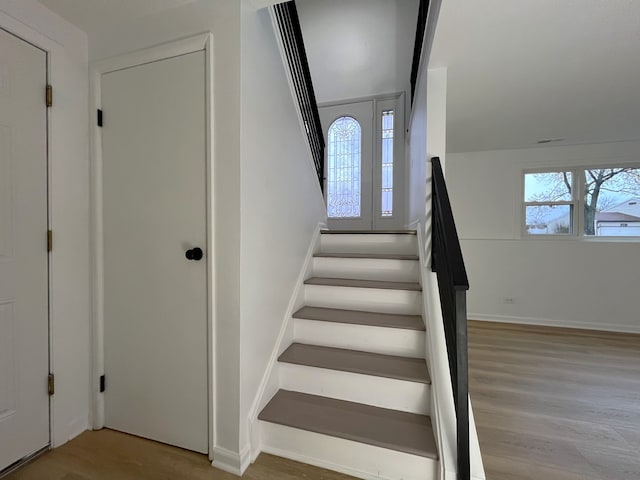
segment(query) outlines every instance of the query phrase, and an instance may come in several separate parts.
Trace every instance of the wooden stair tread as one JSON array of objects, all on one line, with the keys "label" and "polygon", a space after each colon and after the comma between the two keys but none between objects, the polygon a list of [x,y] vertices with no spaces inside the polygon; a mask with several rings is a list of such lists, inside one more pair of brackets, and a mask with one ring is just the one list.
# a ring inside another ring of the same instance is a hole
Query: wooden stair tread
[{"label": "wooden stair tread", "polygon": [[258,416],[260,420],[376,446],[428,458],[437,459],[438,455],[430,417],[422,415],[398,411],[308,394],[283,390],[279,390]]},{"label": "wooden stair tread", "polygon": [[386,254],[364,253],[340,253],[318,252],[313,255],[314,257],[319,258],[342,258],[365,259],[382,259],[401,260],[405,260],[418,261],[418,255],[398,254]]},{"label": "wooden stair tread", "polygon": [[368,375],[427,384],[431,383],[424,359],[380,354],[353,350],[297,343],[293,343],[281,354],[278,360],[287,363]]},{"label": "wooden stair tread", "polygon": [[304,306],[293,314],[294,318],[359,325],[405,329],[425,331],[425,325],[420,315],[409,315],[372,312]]},{"label": "wooden stair tread", "polygon": [[415,235],[417,234],[416,230],[403,230],[398,230],[321,230],[320,234],[388,234],[411,235]]},{"label": "wooden stair tread", "polygon": [[318,277],[313,277],[304,281],[305,284],[310,285],[333,286],[364,288],[389,289],[415,291],[422,291],[422,288],[418,282],[404,282],[382,281],[369,280],[349,279],[338,278]]}]

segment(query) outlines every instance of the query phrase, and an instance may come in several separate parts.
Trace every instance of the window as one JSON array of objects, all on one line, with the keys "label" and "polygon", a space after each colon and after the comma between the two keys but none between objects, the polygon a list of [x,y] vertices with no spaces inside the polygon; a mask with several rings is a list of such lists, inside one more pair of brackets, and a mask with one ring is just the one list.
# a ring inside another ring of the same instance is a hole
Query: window
[{"label": "window", "polygon": [[391,217],[393,214],[393,173],[394,151],[394,110],[382,111],[382,123],[381,128],[382,133],[381,178],[381,217]]},{"label": "window", "polygon": [[361,213],[361,126],[355,118],[345,116],[337,119],[332,123],[328,131],[328,140],[327,205],[328,218],[346,218],[360,217]]},{"label": "window", "polygon": [[565,235],[574,233],[574,213],[575,201],[574,174],[570,171],[557,171],[553,172],[525,173],[524,180],[525,229],[528,234],[537,235]]},{"label": "window", "polygon": [[640,168],[626,167],[591,167],[583,168],[567,169],[563,171],[524,172],[524,227],[527,234],[534,235],[569,235],[589,237],[640,237]]}]

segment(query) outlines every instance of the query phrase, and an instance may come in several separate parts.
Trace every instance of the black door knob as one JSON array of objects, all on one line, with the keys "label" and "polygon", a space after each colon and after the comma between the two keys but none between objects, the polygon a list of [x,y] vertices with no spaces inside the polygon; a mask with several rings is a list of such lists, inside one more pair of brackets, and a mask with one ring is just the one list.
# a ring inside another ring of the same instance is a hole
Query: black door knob
[{"label": "black door knob", "polygon": [[195,248],[190,249],[185,252],[185,257],[189,260],[193,260],[198,261],[202,259],[203,257],[203,253],[202,249],[198,247],[193,247]]}]

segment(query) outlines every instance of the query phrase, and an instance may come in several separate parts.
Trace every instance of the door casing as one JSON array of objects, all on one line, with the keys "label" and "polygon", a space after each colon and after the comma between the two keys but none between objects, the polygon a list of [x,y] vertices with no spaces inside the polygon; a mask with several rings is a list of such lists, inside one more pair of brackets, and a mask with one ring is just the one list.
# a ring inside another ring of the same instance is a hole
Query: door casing
[{"label": "door casing", "polygon": [[[215,382],[214,350],[215,342],[215,283],[214,256],[215,248],[213,194],[214,177],[213,160],[213,55],[214,49],[213,36],[210,32],[119,56],[95,63],[90,68],[90,111],[96,113],[101,107],[101,79],[103,74],[147,63],[205,50],[206,144],[206,222],[207,240],[206,251],[211,253],[205,256],[207,273],[207,319],[208,415],[209,421],[208,427],[209,459],[213,461],[213,453],[215,442],[216,409],[214,392]],[[104,373],[104,269],[102,173],[102,148],[100,128],[95,121],[91,130],[91,204],[92,222],[91,229],[93,314],[92,319],[92,387],[92,428],[97,429],[104,428],[104,396],[99,390],[100,378]]]},{"label": "door casing", "polygon": [[[45,60],[45,70],[44,75],[47,85],[51,85],[51,44],[34,34],[29,28],[22,25],[13,25],[13,28],[5,26],[7,22],[0,11],[0,30],[22,42],[43,52]],[[52,203],[51,199],[52,191],[50,168],[51,111],[44,103],[44,92],[42,92],[43,105],[45,112],[44,145],[45,179],[45,187],[46,206],[46,229],[52,230],[51,224],[52,212]],[[53,320],[52,308],[53,294],[53,275],[51,265],[52,251],[48,250],[46,256],[47,298],[46,329],[47,344],[46,348],[47,368],[50,375],[53,369],[53,344],[52,340]],[[53,398],[50,394],[48,398],[47,433],[47,445],[37,452],[32,452],[3,472],[8,473],[24,463],[36,457],[51,447],[53,442],[52,435],[54,423],[53,412]],[[43,240],[46,233],[43,230]],[[4,469],[0,465],[0,470]]]}]

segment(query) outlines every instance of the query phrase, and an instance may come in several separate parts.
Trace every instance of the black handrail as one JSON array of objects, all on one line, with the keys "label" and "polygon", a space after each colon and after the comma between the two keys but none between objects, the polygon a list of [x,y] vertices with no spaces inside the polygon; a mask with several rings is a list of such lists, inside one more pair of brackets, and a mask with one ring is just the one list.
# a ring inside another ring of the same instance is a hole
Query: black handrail
[{"label": "black handrail", "polygon": [[321,188],[324,192],[324,156],[325,142],[321,124],[303,39],[295,1],[290,1],[274,5],[274,10],[298,102],[302,116],[316,171]]},{"label": "black handrail", "polygon": [[410,79],[411,85],[411,102],[413,103],[418,74],[419,67],[423,44],[424,35],[426,27],[430,0],[420,0],[414,45],[411,75]]},{"label": "black handrail", "polygon": [[456,412],[457,428],[457,466],[458,480],[470,480],[468,384],[467,318],[466,303],[466,292],[469,288],[468,280],[441,164],[439,157],[433,157],[431,161],[432,165],[432,219],[431,268],[437,275],[449,364]]}]

